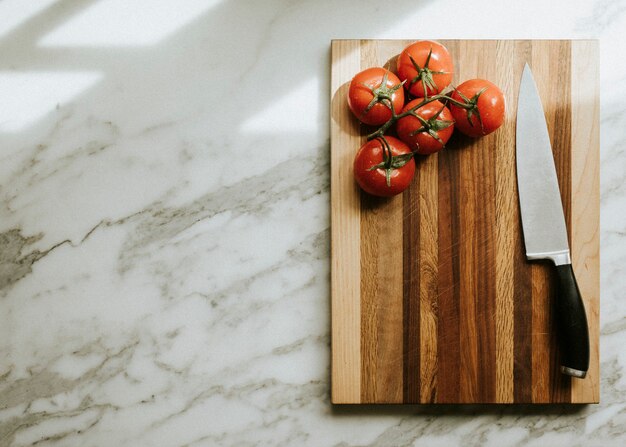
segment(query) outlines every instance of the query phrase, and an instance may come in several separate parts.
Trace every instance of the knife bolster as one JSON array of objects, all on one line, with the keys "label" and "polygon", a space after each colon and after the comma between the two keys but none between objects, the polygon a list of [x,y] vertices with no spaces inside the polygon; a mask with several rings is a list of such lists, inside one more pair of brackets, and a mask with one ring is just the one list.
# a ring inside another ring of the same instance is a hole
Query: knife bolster
[{"label": "knife bolster", "polygon": [[539,260],[546,259],[550,260],[557,266],[566,265],[571,264],[570,250],[565,250],[563,251],[550,252],[534,253],[527,253],[526,255],[528,260]]}]

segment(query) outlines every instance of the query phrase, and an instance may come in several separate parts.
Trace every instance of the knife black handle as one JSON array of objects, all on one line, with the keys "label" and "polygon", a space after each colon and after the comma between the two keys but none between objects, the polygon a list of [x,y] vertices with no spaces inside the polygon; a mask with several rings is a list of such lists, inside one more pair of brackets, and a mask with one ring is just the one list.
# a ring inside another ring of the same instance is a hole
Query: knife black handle
[{"label": "knife black handle", "polygon": [[561,348],[561,373],[579,378],[585,378],[589,365],[589,340],[587,320],[584,306],[571,264],[556,266],[559,283],[559,287],[556,298],[556,318]]}]

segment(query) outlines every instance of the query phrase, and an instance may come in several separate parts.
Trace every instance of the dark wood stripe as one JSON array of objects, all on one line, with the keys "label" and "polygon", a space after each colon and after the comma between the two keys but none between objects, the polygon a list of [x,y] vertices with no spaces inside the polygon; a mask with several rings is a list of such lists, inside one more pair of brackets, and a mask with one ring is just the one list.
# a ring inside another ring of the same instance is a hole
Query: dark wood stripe
[{"label": "dark wood stripe", "polygon": [[519,248],[514,253],[514,372],[514,401],[520,403],[532,402],[532,340],[533,329],[532,325],[533,287],[532,265],[528,263],[525,255],[523,237],[523,231],[521,227],[521,219],[518,215],[518,239],[517,244]]},{"label": "dark wood stripe", "polygon": [[[514,372],[514,402],[524,403],[532,401],[532,329],[532,275],[523,250],[516,250],[514,262]],[[520,247],[524,247],[521,238],[522,234],[520,229]]]},{"label": "dark wood stripe", "polygon": [[[496,323],[494,319],[496,312],[496,246],[497,238],[495,221],[496,217],[496,187],[494,179],[496,178],[496,154],[498,150],[496,134],[491,134],[482,138],[477,148],[472,153],[475,170],[472,174],[475,178],[474,199],[477,212],[476,232],[473,242],[474,264],[476,272],[476,320],[478,347],[477,353],[478,373],[478,399],[482,402],[496,402]],[[485,42],[477,56],[482,56],[490,60],[496,60],[497,42],[492,40]],[[483,63],[478,72],[478,76],[485,79],[496,79],[496,65]]]},{"label": "dark wood stripe", "polygon": [[[533,304],[533,283],[532,266],[527,261],[522,230],[518,231],[515,243],[516,247],[513,258],[513,274],[515,287],[513,293],[513,400],[517,403],[523,403],[532,402],[532,390],[533,368],[532,358],[533,338],[532,314]],[[524,41],[523,46],[523,51],[526,55],[526,61],[530,61],[532,53],[531,41]],[[517,190],[515,199],[519,202]],[[521,218],[518,213],[518,221],[521,222]],[[511,112],[517,115],[516,110]]]},{"label": "dark wood stripe", "polygon": [[[515,244],[517,248],[513,251],[514,293],[514,364],[513,368],[514,384],[514,402],[525,403],[532,401],[532,347],[533,339],[532,314],[533,302],[531,265],[527,261],[524,250],[523,233],[519,211],[519,207],[516,207],[516,214],[514,223],[517,227]],[[520,45],[520,52],[525,55],[521,60],[518,77],[520,79],[524,61],[531,61],[532,50],[530,41],[522,41]],[[508,112],[516,116],[517,101],[513,110],[510,106]],[[519,203],[519,199],[516,189],[515,200]]]},{"label": "dark wood stripe", "polygon": [[482,402],[495,402],[496,390],[496,325],[494,319],[496,312],[496,299],[495,268],[496,256],[495,249],[496,237],[495,233],[496,227],[490,223],[495,215],[495,185],[493,181],[487,180],[495,178],[495,161],[494,157],[497,150],[495,137],[491,135],[486,137],[487,141],[482,142],[481,151],[487,152],[478,158],[478,176],[486,180],[477,184],[475,197],[481,223],[477,227],[474,250],[476,273],[476,320],[478,340],[478,384],[479,390],[478,399]]},{"label": "dark wood stripe", "polygon": [[[419,210],[419,179],[415,178],[408,191],[403,194],[403,251],[404,255],[403,264],[403,303],[404,339],[403,353],[404,359],[403,382],[403,399],[405,403],[418,403],[420,396],[420,282],[419,243],[420,233]],[[416,172],[416,177],[419,177],[419,168]]]},{"label": "dark wood stripe", "polygon": [[459,239],[460,227],[458,211],[458,184],[459,172],[457,159],[459,154],[450,147],[444,151],[438,154],[438,163],[439,181],[438,188],[439,198],[438,221],[439,246],[438,267],[438,317],[437,344],[438,372],[436,402],[441,403],[452,403],[459,402],[460,368],[460,335],[459,330],[460,278]]},{"label": "dark wood stripe", "polygon": [[[460,226],[458,207],[459,155],[456,149],[458,140],[456,135],[448,144],[447,148],[437,154],[438,160],[438,276],[437,281],[438,285],[437,304],[438,314],[437,337],[437,356],[438,370],[436,390],[436,403],[459,403],[460,391],[460,294],[460,267],[459,248]],[[452,56],[455,69],[454,85],[458,85],[458,68],[460,64],[460,41],[455,40],[444,42]]]},{"label": "dark wood stripe", "polygon": [[[558,46],[554,46],[555,59],[561,62],[558,68],[559,81],[554,90],[556,107],[553,111],[552,140],[554,145],[555,163],[558,175],[562,200],[569,238],[571,239],[571,120],[571,104],[570,100],[571,84],[571,66],[569,62],[571,58],[571,41],[561,41]],[[556,76],[557,67],[554,67]]]}]

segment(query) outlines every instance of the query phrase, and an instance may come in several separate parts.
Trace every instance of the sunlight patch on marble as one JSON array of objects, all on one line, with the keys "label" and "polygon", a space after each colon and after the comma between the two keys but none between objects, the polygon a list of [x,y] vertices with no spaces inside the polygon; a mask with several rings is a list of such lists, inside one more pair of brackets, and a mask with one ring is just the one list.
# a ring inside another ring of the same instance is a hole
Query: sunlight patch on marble
[{"label": "sunlight patch on marble", "polygon": [[137,0],[130,2],[123,0],[103,0],[96,3],[78,14],[61,26],[45,36],[39,41],[39,45],[46,47],[63,46],[67,47],[82,46],[100,46],[109,47],[132,46],[147,46],[156,44],[177,31],[205,12],[221,2],[221,0],[188,0],[164,3],[160,3],[158,8],[154,6],[153,0]]},{"label": "sunlight patch on marble", "polygon": [[0,72],[0,96],[2,100],[2,106],[0,110],[0,132],[17,132],[24,129],[56,108],[70,101],[102,79],[103,75],[97,72],[8,72]]},{"label": "sunlight patch on marble", "polygon": [[321,82],[319,78],[312,78],[286,94],[282,92],[277,92],[276,100],[268,104],[261,110],[242,123],[241,131],[254,134],[265,133],[273,134],[277,132],[315,132],[320,128],[322,117],[318,94]]}]

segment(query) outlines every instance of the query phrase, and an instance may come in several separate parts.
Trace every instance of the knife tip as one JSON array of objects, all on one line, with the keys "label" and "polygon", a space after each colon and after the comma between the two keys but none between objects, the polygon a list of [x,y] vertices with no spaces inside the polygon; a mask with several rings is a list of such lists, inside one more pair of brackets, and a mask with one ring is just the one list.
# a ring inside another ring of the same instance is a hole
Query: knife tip
[{"label": "knife tip", "polygon": [[524,66],[524,67],[521,79],[523,84],[526,80],[531,81],[534,85],[534,77],[532,73],[532,71],[528,63],[526,62]]}]

